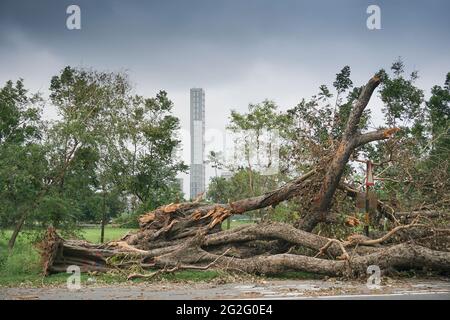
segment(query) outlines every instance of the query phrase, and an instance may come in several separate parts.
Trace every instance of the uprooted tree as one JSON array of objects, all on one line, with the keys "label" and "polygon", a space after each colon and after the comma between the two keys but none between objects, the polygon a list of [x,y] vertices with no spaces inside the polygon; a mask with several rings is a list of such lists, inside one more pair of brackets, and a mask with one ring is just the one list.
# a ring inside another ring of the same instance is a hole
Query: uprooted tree
[{"label": "uprooted tree", "polygon": [[[394,227],[386,233],[370,238],[355,234],[344,240],[332,239],[313,233],[314,228],[320,223],[330,222],[330,210],[337,191],[344,192],[353,198],[358,192],[341,180],[343,173],[350,158],[356,149],[371,142],[390,139],[400,128],[392,127],[362,134],[359,126],[363,113],[374,91],[380,83],[381,77],[376,75],[369,80],[353,103],[342,136],[333,145],[333,150],[307,172],[281,187],[262,195],[222,204],[212,204],[199,201],[168,204],[141,216],[139,220],[140,230],[125,236],[120,240],[98,245],[78,240],[63,240],[53,228],[49,229],[45,239],[40,245],[46,274],[65,271],[69,265],[79,265],[82,271],[134,270],[159,269],[156,273],[130,273],[128,278],[141,277],[151,277],[160,272],[168,272],[183,269],[203,269],[214,268],[260,274],[272,274],[289,270],[305,271],[336,276],[357,276],[366,273],[368,265],[378,265],[383,271],[405,269],[427,269],[439,271],[450,271],[449,229],[437,227],[417,215],[407,223],[401,225],[395,215],[395,210],[378,200],[378,213],[393,221]],[[276,222],[263,222],[225,231],[221,231],[221,223],[230,216],[268,207],[275,207],[282,202],[293,198],[304,202],[302,217],[294,225]]]}]

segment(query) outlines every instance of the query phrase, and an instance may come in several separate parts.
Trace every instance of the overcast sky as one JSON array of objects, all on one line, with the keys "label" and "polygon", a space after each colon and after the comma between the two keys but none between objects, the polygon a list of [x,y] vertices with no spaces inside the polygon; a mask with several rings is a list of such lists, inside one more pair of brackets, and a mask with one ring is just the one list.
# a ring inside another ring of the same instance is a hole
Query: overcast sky
[{"label": "overcast sky", "polygon": [[[443,83],[446,72],[450,71],[450,2],[445,0],[414,1],[406,0],[377,1],[353,0],[331,1],[271,0],[206,0],[150,1],[58,0],[50,1],[0,0],[0,83],[24,77],[26,86],[33,91],[47,92],[50,78],[67,65],[114,71],[128,71],[138,93],[151,97],[160,89],[166,90],[175,104],[174,112],[181,120],[183,129],[189,130],[189,88],[202,87],[206,92],[206,128],[208,132],[224,130],[231,109],[246,110],[248,103],[257,103],[267,98],[273,100],[285,109],[298,103],[302,97],[308,97],[317,92],[319,85],[332,83],[337,72],[345,65],[351,65],[354,85],[361,85],[375,72],[381,68],[388,68],[398,56],[403,57],[408,71],[419,70],[419,85],[428,92],[432,85]],[[67,30],[66,25],[66,9],[72,3],[81,7],[81,30]],[[367,6],[377,4],[381,10],[381,30],[369,30],[366,26]],[[375,98],[369,107],[378,115],[381,103]],[[55,115],[49,107],[45,112],[47,118]],[[184,157],[189,164],[189,150],[185,147]]]}]

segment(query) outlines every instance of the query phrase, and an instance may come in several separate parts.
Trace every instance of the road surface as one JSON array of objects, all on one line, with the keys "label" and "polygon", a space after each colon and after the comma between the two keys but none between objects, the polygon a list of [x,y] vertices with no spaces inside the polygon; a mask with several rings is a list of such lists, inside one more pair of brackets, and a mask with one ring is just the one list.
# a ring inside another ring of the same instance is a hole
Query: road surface
[{"label": "road surface", "polygon": [[330,280],[295,280],[259,281],[255,283],[234,283],[222,284],[200,283],[165,283],[157,282],[133,284],[124,284],[103,286],[94,284],[82,284],[82,288],[78,290],[70,290],[63,286],[53,288],[0,288],[0,299],[21,299],[65,300],[128,299],[144,300],[149,299],[187,299],[191,300],[208,299],[345,299],[353,300],[370,299],[429,299],[450,300],[450,279],[428,279],[424,280],[414,279],[394,280],[384,281],[379,289],[369,289],[364,282],[350,281],[339,281],[332,279]]}]

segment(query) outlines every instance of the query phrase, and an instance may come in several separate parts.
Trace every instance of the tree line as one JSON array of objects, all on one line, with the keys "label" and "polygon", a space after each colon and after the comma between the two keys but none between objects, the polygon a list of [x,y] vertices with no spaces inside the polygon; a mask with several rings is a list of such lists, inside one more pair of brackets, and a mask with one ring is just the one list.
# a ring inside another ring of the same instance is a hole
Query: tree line
[{"label": "tree line", "polygon": [[[135,221],[138,215],[168,203],[182,201],[183,195],[176,180],[176,175],[189,169],[176,155],[181,143],[177,134],[180,127],[179,119],[172,114],[173,104],[164,90],[149,98],[135,94],[127,74],[66,67],[50,80],[48,100],[25,89],[23,80],[7,82],[0,90],[0,228],[14,230],[8,245],[13,248],[17,236],[24,227],[42,230],[51,225],[65,233],[72,233],[80,221],[102,222],[125,213]],[[206,199],[214,203],[228,203],[244,198],[258,196],[276,188],[328,158],[343,135],[353,103],[361,93],[362,87],[354,87],[349,66],[345,66],[336,76],[332,86],[320,85],[317,95],[302,99],[296,106],[283,110],[270,100],[250,105],[247,113],[231,112],[228,129],[235,133],[251,131],[256,133],[251,140],[247,134],[242,136],[245,151],[238,162],[226,163],[218,150],[209,153],[208,162],[216,171],[209,184]],[[379,163],[375,173],[384,180],[374,186],[378,196],[398,211],[449,207],[450,167],[450,72],[443,78],[443,84],[432,86],[428,100],[424,91],[417,86],[418,72],[407,74],[403,62],[399,59],[393,63],[389,71],[381,71],[382,82],[379,92],[385,124],[401,129],[393,138],[362,145],[351,158],[366,158]],[[295,197],[290,201],[256,211],[254,215],[287,222],[299,220],[301,212],[307,212],[314,199],[297,201]],[[255,166],[249,151],[251,144],[258,155],[273,153],[272,141],[263,141],[263,130],[279,132],[279,167],[275,175],[263,175]],[[344,223],[346,214],[354,209],[354,200],[343,194],[336,194],[332,209]],[[356,189],[362,187],[361,171],[353,164],[347,164],[342,179]],[[359,130],[376,129],[370,110],[366,109],[359,123]],[[58,115],[56,120],[44,120],[41,113],[45,107],[54,108]],[[225,178],[218,175],[220,169],[231,171],[231,177]]]},{"label": "tree line", "polygon": [[[123,73],[100,72],[95,70],[67,67],[50,80],[48,101],[38,94],[32,94],[25,88],[23,80],[9,81],[0,89],[0,223],[1,229],[12,228],[13,232],[8,247],[13,248],[17,236],[24,227],[43,229],[51,225],[63,232],[70,233],[76,229],[76,224],[81,221],[104,221],[128,211],[135,215],[183,197],[175,176],[180,172],[185,172],[188,167],[174,155],[181,144],[177,132],[180,126],[179,119],[172,115],[173,104],[165,91],[161,91],[154,97],[148,98],[135,94],[127,75]],[[58,115],[56,120],[46,120],[41,117],[44,106],[54,108]]]}]

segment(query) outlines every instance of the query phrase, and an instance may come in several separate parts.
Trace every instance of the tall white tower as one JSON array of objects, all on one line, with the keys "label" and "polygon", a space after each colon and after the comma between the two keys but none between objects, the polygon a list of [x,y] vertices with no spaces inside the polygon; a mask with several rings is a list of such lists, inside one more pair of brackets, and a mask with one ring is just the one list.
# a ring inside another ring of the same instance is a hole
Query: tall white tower
[{"label": "tall white tower", "polygon": [[205,91],[201,88],[192,88],[190,91],[190,122],[191,144],[191,154],[190,177],[190,198],[192,199],[196,198],[199,194],[205,191],[205,167],[204,162],[205,138]]}]

